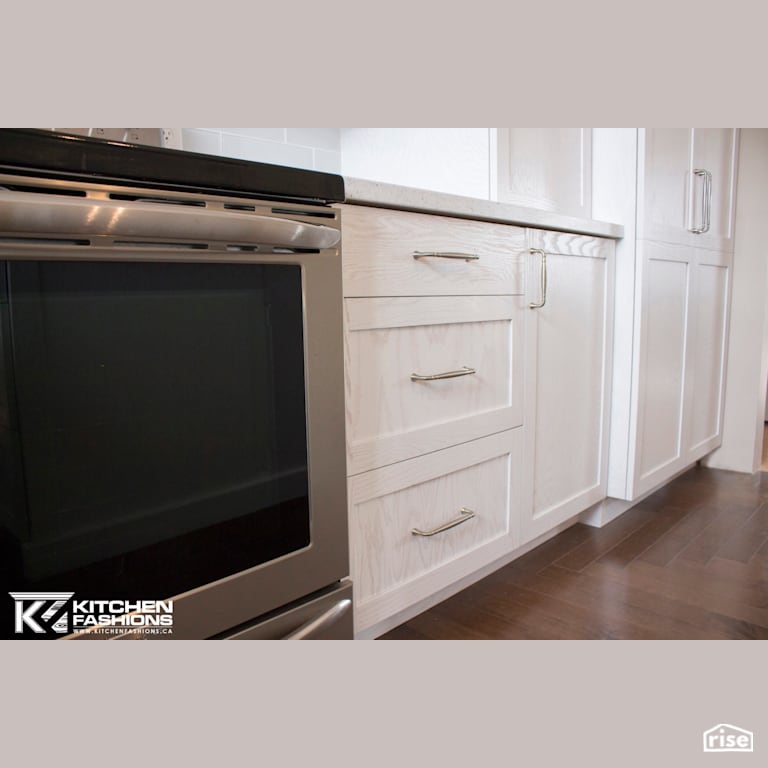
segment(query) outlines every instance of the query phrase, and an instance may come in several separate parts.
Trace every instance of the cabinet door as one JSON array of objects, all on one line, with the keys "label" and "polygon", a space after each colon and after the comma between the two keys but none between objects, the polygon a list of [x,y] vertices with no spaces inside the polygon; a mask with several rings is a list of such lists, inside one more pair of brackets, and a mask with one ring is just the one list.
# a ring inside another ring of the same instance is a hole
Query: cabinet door
[{"label": "cabinet door", "polygon": [[738,129],[684,128],[640,129],[638,150],[640,163],[638,198],[638,238],[724,250],[732,249],[735,190],[735,172],[738,142]]},{"label": "cabinet door", "polygon": [[634,467],[630,498],[634,498],[666,480],[685,465],[684,409],[690,372],[686,354],[695,303],[692,294],[695,250],[688,247],[642,241],[638,248],[640,297],[640,311],[636,315],[638,339],[634,385],[637,393],[635,434],[630,442],[630,466]]},{"label": "cabinet door", "polygon": [[591,128],[499,128],[498,133],[498,197],[499,201],[575,216],[591,218]]},{"label": "cabinet door", "polygon": [[693,133],[693,153],[692,206],[691,221],[694,227],[708,230],[696,236],[696,245],[723,250],[732,250],[736,158],[738,137],[738,129],[706,128],[694,128]]},{"label": "cabinet door", "polygon": [[689,351],[691,376],[686,395],[686,463],[692,463],[716,448],[722,441],[722,421],[728,334],[731,257],[729,253],[697,249],[695,253],[693,283],[695,301],[691,313],[693,324],[690,336]]},{"label": "cabinet door", "polygon": [[684,244],[690,243],[691,194],[692,128],[647,128],[639,130],[638,219],[637,238]]},{"label": "cabinet door", "polygon": [[[526,323],[526,384],[525,388],[526,474],[532,481],[522,521],[523,538],[526,542],[547,531],[605,497],[607,477],[607,439],[613,304],[613,243],[596,238],[532,231],[530,240],[533,251],[529,257],[528,298],[531,303],[544,305],[529,308]],[[543,254],[546,258],[546,297],[542,296]]]}]

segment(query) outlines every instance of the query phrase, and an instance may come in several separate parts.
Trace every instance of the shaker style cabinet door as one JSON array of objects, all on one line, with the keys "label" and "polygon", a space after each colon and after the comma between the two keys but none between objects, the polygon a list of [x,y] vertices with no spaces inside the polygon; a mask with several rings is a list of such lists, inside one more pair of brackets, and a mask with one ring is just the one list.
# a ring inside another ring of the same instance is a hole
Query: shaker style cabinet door
[{"label": "shaker style cabinet door", "polygon": [[571,216],[592,218],[592,164],[591,160],[592,128],[499,128],[497,133],[498,159],[497,169],[498,181],[498,201],[525,206]]},{"label": "shaker style cabinet door", "polygon": [[640,172],[638,176],[638,238],[663,242],[725,250],[732,248],[735,180],[738,134],[737,129],[709,128],[647,128],[639,131],[638,158]]},{"label": "shaker style cabinet door", "polygon": [[638,153],[638,163],[641,171],[638,175],[638,238],[648,239],[666,242],[687,243],[690,237],[688,230],[690,218],[692,128],[649,128],[639,130]]},{"label": "shaker style cabinet door", "polygon": [[640,274],[640,314],[638,326],[639,342],[636,355],[635,375],[637,396],[635,437],[630,446],[630,467],[634,467],[632,497],[642,494],[668,478],[685,464],[685,446],[684,423],[686,393],[691,379],[687,364],[687,351],[695,303],[692,299],[694,249],[667,244],[644,242],[639,246]]},{"label": "shaker style cabinet door", "polygon": [[527,287],[525,416],[526,442],[525,461],[526,477],[532,478],[521,522],[523,541],[530,541],[606,497],[608,417],[612,339],[614,246],[611,241],[551,232],[530,231],[531,250],[528,263]]},{"label": "shaker style cabinet door", "polygon": [[694,331],[691,335],[690,348],[692,378],[687,395],[687,463],[692,463],[716,448],[721,443],[730,305],[730,290],[732,258],[731,253],[696,249],[693,279],[696,301],[692,313]]},{"label": "shaker style cabinet door", "polygon": [[735,175],[738,133],[735,129],[707,128],[694,128],[693,133],[693,165],[691,199],[691,229],[704,231],[694,233],[696,246],[725,250],[733,249],[733,240],[735,189]]},{"label": "shaker style cabinet door", "polygon": [[630,466],[635,465],[630,497],[634,498],[650,490],[716,448],[721,442],[728,331],[731,255],[723,252],[644,242],[639,249],[642,268],[642,283],[637,374],[637,430],[630,448]]}]

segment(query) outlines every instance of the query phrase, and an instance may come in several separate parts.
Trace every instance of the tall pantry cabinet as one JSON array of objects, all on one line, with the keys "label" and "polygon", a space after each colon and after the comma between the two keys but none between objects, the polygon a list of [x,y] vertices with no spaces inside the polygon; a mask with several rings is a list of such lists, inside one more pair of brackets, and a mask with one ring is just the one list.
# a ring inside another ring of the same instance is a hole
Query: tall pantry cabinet
[{"label": "tall pantry cabinet", "polygon": [[594,129],[593,134],[593,217],[626,222],[625,238],[617,247],[615,351],[608,493],[611,497],[632,501],[647,493],[716,448],[721,443],[731,279],[738,129],[684,129]]}]

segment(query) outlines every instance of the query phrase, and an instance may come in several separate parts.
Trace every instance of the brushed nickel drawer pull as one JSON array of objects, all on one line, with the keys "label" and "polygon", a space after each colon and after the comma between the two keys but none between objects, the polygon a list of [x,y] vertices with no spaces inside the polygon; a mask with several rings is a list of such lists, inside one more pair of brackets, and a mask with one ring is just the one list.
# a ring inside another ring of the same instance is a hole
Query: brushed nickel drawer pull
[{"label": "brushed nickel drawer pull", "polygon": [[428,381],[445,379],[459,377],[468,375],[472,375],[477,373],[476,369],[464,366],[462,369],[429,375],[423,375],[415,373],[411,373],[411,381]]},{"label": "brushed nickel drawer pull", "polygon": [[446,523],[429,531],[424,531],[417,528],[412,529],[411,534],[424,537],[430,537],[450,529],[463,523],[477,516],[475,512],[466,508],[462,507],[460,511],[460,517],[452,521]]},{"label": "brushed nickel drawer pull", "polygon": [[413,254],[413,258],[417,260],[424,258],[438,258],[458,260],[463,260],[467,262],[476,261],[480,258],[478,255],[459,252],[445,252],[439,251],[429,252],[415,251]]},{"label": "brushed nickel drawer pull", "polygon": [[704,181],[704,185],[701,192],[701,227],[688,227],[688,231],[693,233],[695,235],[700,235],[707,231],[707,171],[703,168],[697,168],[693,173],[694,176],[700,176]]},{"label": "brushed nickel drawer pull", "polygon": [[539,254],[541,258],[540,287],[540,300],[537,302],[530,302],[528,306],[531,309],[537,309],[542,307],[546,304],[547,296],[547,267],[546,254],[545,250],[534,248],[529,249],[531,254]]}]

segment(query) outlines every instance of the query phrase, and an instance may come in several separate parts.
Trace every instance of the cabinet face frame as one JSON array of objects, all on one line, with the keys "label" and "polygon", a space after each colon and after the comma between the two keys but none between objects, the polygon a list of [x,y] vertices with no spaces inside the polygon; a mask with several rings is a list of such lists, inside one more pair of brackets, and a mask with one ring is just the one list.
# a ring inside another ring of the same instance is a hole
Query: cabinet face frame
[{"label": "cabinet face frame", "polygon": [[[550,499],[546,509],[537,509],[536,487],[551,481],[544,477],[546,460],[539,463],[538,457],[547,450],[547,443],[563,445],[564,436],[554,428],[551,435],[543,435],[537,420],[541,387],[538,352],[541,323],[551,322],[552,314],[548,317],[547,306],[528,309],[526,321],[525,454],[526,483],[521,530],[523,543],[544,533],[605,498],[607,489],[609,420],[612,365],[614,267],[614,244],[607,240],[529,229],[530,248],[543,250],[548,256],[548,285],[558,284],[557,263],[565,259],[596,259],[604,264],[601,281],[602,305],[597,328],[585,329],[585,333],[598,332],[600,340],[600,370],[591,372],[601,382],[592,404],[600,417],[594,432],[596,444],[584,446],[582,434],[566,451],[594,451],[590,457],[596,470],[594,481],[575,487],[563,487],[554,501]],[[541,300],[538,255],[531,254],[528,261],[527,282],[529,302],[536,303]],[[568,283],[560,282],[561,297],[547,295],[547,302],[567,299]],[[569,371],[563,370],[560,378],[565,388],[569,380]],[[584,403],[570,402],[565,407],[580,409]],[[557,401],[562,408],[565,399]]]}]

